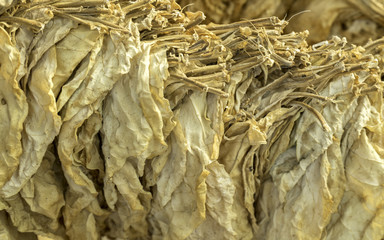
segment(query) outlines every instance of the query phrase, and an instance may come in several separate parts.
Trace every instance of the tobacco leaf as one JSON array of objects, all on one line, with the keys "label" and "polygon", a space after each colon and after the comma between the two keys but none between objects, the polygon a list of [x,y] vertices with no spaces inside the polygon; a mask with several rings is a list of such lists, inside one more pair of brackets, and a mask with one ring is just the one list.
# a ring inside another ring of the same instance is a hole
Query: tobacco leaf
[{"label": "tobacco leaf", "polygon": [[0,27],[0,37],[2,43],[0,49],[1,53],[0,78],[0,82],[1,86],[0,91],[1,97],[0,101],[1,107],[0,111],[1,125],[0,129],[2,137],[2,143],[0,149],[2,156],[0,163],[0,186],[3,187],[11,178],[14,173],[15,173],[20,162],[20,157],[23,151],[23,147],[21,142],[23,127],[23,123],[28,115],[28,107],[25,93],[20,88],[16,79],[19,63],[20,55],[16,47],[12,43],[10,37],[4,29]]}]

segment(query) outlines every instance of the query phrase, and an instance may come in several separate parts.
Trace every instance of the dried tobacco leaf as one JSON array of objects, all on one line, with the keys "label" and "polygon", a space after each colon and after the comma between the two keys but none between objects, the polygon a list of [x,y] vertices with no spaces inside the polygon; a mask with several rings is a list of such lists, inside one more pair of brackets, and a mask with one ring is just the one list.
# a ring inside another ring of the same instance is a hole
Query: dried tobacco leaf
[{"label": "dried tobacco leaf", "polygon": [[0,66],[0,98],[1,107],[0,112],[0,118],[2,141],[0,149],[2,156],[0,163],[0,186],[2,187],[9,181],[11,177],[17,170],[20,160],[20,156],[23,150],[21,141],[23,128],[23,124],[28,113],[28,107],[25,94],[20,88],[16,79],[19,64],[20,55],[16,47],[12,44],[10,36],[4,29],[0,27],[0,37],[1,41],[0,52],[1,59]]}]

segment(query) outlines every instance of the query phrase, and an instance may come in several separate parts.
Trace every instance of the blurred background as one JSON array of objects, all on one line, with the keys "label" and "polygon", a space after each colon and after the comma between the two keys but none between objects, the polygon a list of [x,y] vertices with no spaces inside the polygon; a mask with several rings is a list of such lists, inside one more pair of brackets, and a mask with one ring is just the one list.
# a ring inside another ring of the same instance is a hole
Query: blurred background
[{"label": "blurred background", "polygon": [[282,19],[290,20],[285,32],[309,30],[310,34],[307,40],[311,44],[328,39],[333,35],[347,38],[348,42],[360,45],[365,45],[370,39],[374,40],[384,36],[384,0],[280,0],[178,0],[177,2],[188,10],[194,11],[199,10],[204,12],[207,18],[204,23],[228,23],[241,20],[272,16],[276,16]]}]

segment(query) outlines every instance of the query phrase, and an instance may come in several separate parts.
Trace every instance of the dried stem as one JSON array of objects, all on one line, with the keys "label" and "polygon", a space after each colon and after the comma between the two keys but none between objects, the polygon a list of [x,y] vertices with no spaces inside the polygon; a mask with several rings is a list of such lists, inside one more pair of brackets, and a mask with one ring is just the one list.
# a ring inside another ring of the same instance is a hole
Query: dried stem
[{"label": "dried stem", "polygon": [[179,79],[185,82],[195,86],[204,91],[216,94],[226,98],[229,96],[228,93],[227,93],[215,88],[212,88],[205,84],[189,78],[177,75],[171,75],[171,77],[173,77],[177,79]]},{"label": "dried stem", "polygon": [[315,115],[320,122],[324,130],[328,132],[331,132],[331,129],[328,124],[324,118],[321,113],[314,108],[307,104],[303,102],[295,101],[293,101],[289,103],[289,105],[296,106],[300,106],[305,108]]}]

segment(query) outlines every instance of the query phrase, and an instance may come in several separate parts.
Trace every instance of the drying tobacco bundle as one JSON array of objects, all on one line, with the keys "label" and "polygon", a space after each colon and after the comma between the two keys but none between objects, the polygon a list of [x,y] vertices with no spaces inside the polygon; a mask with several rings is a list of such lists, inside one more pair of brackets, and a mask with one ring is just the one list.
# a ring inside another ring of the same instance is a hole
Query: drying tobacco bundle
[{"label": "drying tobacco bundle", "polygon": [[0,239],[34,239],[45,237],[56,239],[369,239],[379,239],[384,236],[384,173],[383,84],[381,78],[383,38],[362,47],[355,46],[338,37],[310,46],[306,42],[307,32],[283,34],[287,21],[272,17],[219,25],[203,25],[204,15],[200,12],[185,12],[173,1],[7,1],[1,0],[0,11],[0,128],[1,136],[0,153]]}]

